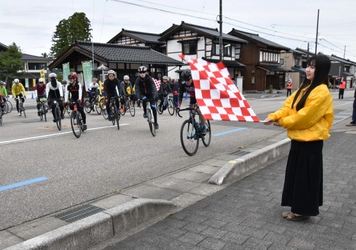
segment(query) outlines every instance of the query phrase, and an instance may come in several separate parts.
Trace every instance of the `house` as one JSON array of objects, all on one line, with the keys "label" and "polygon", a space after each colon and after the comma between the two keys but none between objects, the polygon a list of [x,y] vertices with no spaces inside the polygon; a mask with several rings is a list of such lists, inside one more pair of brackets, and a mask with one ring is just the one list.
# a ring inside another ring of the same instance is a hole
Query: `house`
[{"label": "house", "polygon": [[167,56],[146,46],[121,45],[109,43],[98,43],[82,41],[77,41],[71,46],[65,52],[53,61],[48,67],[52,70],[62,68],[62,64],[69,62],[70,64],[70,70],[78,72],[82,72],[82,62],[93,60],[93,65],[94,75],[103,80],[104,78],[102,70],[96,70],[101,65],[105,65],[107,68],[112,69],[117,72],[118,79],[123,79],[123,75],[129,75],[131,79],[135,79],[138,75],[137,70],[139,66],[144,65],[148,68],[151,76],[156,77],[158,73],[165,73],[167,66],[178,67],[184,64],[183,63]]},{"label": "house", "polygon": [[[293,71],[287,72],[286,75],[285,83],[289,80],[293,81],[292,82],[292,88],[293,90],[297,89],[304,80],[305,78],[305,68],[302,67],[303,57],[304,53],[297,50],[290,49],[290,50],[281,52],[281,57],[280,61],[282,66]],[[282,87],[284,88],[287,86],[285,85]]]},{"label": "house", "polygon": [[353,87],[355,83],[356,69],[356,63],[351,61],[347,59],[342,58],[332,54],[332,55],[328,57],[330,58],[331,62],[331,67],[330,71],[331,77],[332,77],[331,82],[334,86],[336,85],[336,81],[341,77],[345,78],[346,84],[346,88],[351,88]]},{"label": "house", "polygon": [[[166,50],[165,54],[170,57],[177,60],[181,60],[179,56],[181,54],[189,55],[192,59],[201,58],[209,62],[220,62],[220,45],[219,41],[220,37],[220,32],[216,29],[190,24],[182,21],[180,25],[173,24],[172,26],[162,33],[159,39],[166,44]],[[242,75],[241,72],[245,70],[245,65],[240,62],[241,47],[248,42],[243,39],[229,35],[229,34],[222,33],[222,37],[223,53],[222,60],[233,79],[234,78]],[[168,73],[171,78],[178,79],[179,77],[179,73],[184,69],[189,67],[186,64],[182,69],[176,70],[172,67],[168,67]]]},{"label": "house", "polygon": [[249,42],[241,47],[240,62],[246,65],[246,69],[243,73],[244,80],[243,87],[244,90],[264,91],[271,88],[276,89],[280,89],[284,88],[285,80],[285,76],[287,72],[291,72],[293,70],[281,66],[281,51],[288,51],[291,49],[263,38],[258,35],[238,30],[233,28],[228,34],[247,41]]}]

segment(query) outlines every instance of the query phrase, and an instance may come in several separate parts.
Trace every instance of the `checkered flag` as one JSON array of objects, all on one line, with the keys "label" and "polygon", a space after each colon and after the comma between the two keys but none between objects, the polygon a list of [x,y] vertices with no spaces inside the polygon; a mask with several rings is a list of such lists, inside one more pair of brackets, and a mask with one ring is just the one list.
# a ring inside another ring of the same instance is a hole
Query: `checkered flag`
[{"label": "checkered flag", "polygon": [[207,120],[213,120],[253,122],[261,122],[250,106],[245,98],[232,81],[232,80],[227,69],[222,62],[216,63],[218,64],[208,62],[202,59],[192,59],[188,56],[184,55],[179,56],[188,63],[189,63],[193,80],[194,82],[196,99],[202,113]]},{"label": "checkered flag", "polygon": [[153,77],[154,84],[155,82],[157,93],[159,91],[161,83],[161,81],[154,78]]}]

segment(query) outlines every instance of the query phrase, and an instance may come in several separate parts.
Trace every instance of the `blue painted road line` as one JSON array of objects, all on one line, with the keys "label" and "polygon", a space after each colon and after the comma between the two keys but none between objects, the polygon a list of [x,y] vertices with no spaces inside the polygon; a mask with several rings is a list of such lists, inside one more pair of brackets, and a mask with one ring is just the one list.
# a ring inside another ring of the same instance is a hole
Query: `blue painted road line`
[{"label": "blue painted road line", "polygon": [[45,177],[38,177],[40,178],[36,178],[34,179],[28,180],[21,182],[16,183],[1,187],[0,188],[0,192],[3,191],[14,188],[22,186],[27,185],[38,182],[43,181],[49,179]]},{"label": "blue painted road line", "polygon": [[242,130],[246,130],[248,128],[244,127],[242,128],[240,128],[232,130],[227,131],[220,133],[214,134],[214,136],[218,136],[225,135],[231,133],[237,132]]}]

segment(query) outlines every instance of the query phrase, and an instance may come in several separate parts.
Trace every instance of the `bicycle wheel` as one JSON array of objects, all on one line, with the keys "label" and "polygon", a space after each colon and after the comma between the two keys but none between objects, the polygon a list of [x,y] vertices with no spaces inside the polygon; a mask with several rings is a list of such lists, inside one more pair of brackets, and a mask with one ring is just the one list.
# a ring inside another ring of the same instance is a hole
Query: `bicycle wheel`
[{"label": "bicycle wheel", "polygon": [[128,103],[128,107],[130,115],[133,117],[135,116],[135,109],[134,105],[133,100],[130,100]]},{"label": "bicycle wheel", "polygon": [[7,107],[7,113],[11,113],[11,112],[13,108],[12,103],[8,100],[6,101]]},{"label": "bicycle wheel", "polygon": [[2,126],[2,116],[0,116],[0,126]]},{"label": "bicycle wheel", "polygon": [[90,100],[86,100],[84,104],[84,108],[87,113],[89,114],[91,112],[92,108],[91,103],[88,101]]},{"label": "bicycle wheel", "polygon": [[[112,124],[115,125],[115,119],[116,121],[115,112],[115,107],[111,102],[109,107],[110,109],[110,115],[112,120]],[[116,111],[117,113],[117,110]]]},{"label": "bicycle wheel", "polygon": [[79,112],[77,112],[77,123],[81,131],[84,132],[84,125],[81,113]]},{"label": "bicycle wheel", "polygon": [[4,114],[3,115],[7,114],[8,113],[9,113],[8,109],[9,111],[9,107],[7,103],[8,102],[4,102],[4,105],[3,110]]},{"label": "bicycle wheel", "polygon": [[188,156],[193,156],[197,152],[199,144],[199,140],[197,138],[196,130],[194,126],[190,120],[185,120],[181,126],[180,137],[182,147],[186,154],[190,155]]},{"label": "bicycle wheel", "polygon": [[203,143],[205,147],[208,147],[210,145],[211,137],[211,128],[209,120],[207,120],[205,124],[207,132],[206,135],[201,136],[202,140]]},{"label": "bicycle wheel", "polygon": [[55,117],[56,123],[58,130],[61,130],[61,119],[59,106],[58,105],[55,107],[55,111],[54,114],[55,112]]},{"label": "bicycle wheel", "polygon": [[24,108],[23,107],[22,112],[25,118],[27,117],[26,114],[26,112]]},{"label": "bicycle wheel", "polygon": [[73,133],[75,136],[75,137],[79,138],[81,135],[82,129],[81,131],[81,127],[79,124],[78,126],[77,113],[78,112],[74,111],[72,112],[71,113],[70,119],[71,123],[71,126]]},{"label": "bicycle wheel", "polygon": [[151,109],[147,109],[147,114],[148,118],[147,118],[149,126],[150,131],[153,136],[155,136],[156,135],[156,131],[155,127],[154,122],[152,111]]},{"label": "bicycle wheel", "polygon": [[167,106],[168,112],[172,117],[174,114],[174,108],[173,101],[170,99],[168,99]]},{"label": "bicycle wheel", "polygon": [[163,105],[160,99],[159,98],[156,102],[156,108],[158,113],[161,114],[163,113]]},{"label": "bicycle wheel", "polygon": [[116,121],[117,129],[119,130],[120,129],[119,122],[120,118],[120,114],[116,108],[116,111],[114,107],[115,113],[115,115],[114,116]]}]

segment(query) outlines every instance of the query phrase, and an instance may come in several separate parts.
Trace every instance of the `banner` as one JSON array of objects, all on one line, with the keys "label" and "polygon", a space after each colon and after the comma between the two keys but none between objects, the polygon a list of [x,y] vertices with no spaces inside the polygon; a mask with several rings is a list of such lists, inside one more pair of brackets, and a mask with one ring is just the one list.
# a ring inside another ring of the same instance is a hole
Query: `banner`
[{"label": "banner", "polygon": [[70,73],[70,67],[69,63],[69,62],[62,65],[63,69],[63,80],[64,80],[68,81],[68,77]]},{"label": "banner", "polygon": [[82,66],[84,78],[84,83],[86,92],[90,87],[90,84],[92,80],[92,62],[90,61],[85,61],[87,62],[82,62]]}]

